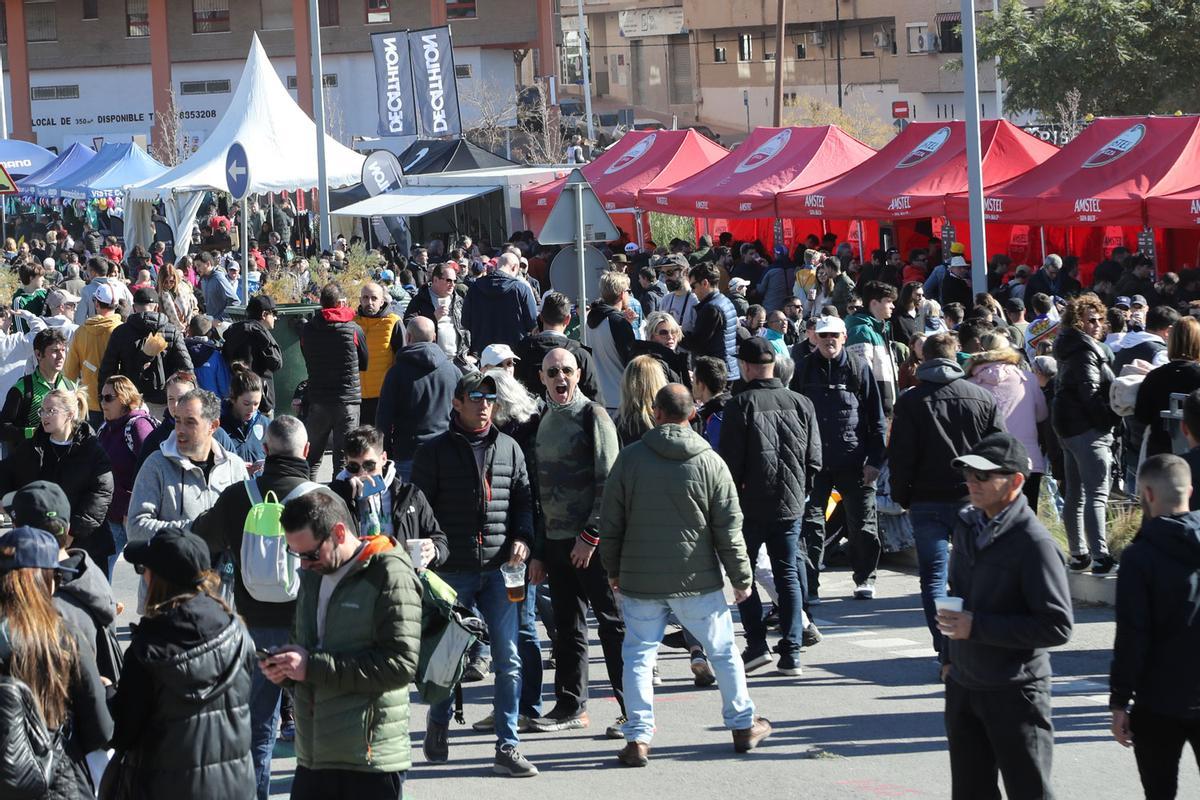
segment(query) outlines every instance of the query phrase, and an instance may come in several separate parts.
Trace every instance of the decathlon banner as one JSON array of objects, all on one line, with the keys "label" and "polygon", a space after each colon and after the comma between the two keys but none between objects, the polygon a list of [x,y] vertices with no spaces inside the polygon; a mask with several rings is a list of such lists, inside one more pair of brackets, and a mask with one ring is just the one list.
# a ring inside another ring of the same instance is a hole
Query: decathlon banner
[{"label": "decathlon banner", "polygon": [[447,26],[409,32],[409,44],[414,86],[422,136],[431,137],[461,133],[462,129],[456,88],[454,63],[450,30]]},{"label": "decathlon banner", "polygon": [[371,34],[372,45],[377,81],[379,121],[378,132],[381,136],[414,136],[418,134],[413,82],[409,53],[409,35],[407,31]]}]

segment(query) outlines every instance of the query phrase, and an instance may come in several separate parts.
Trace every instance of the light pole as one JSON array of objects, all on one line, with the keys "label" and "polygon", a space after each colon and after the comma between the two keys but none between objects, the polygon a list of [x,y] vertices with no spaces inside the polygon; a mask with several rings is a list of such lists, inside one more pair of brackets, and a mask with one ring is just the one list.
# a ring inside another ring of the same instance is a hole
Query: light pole
[{"label": "light pole", "polygon": [[841,0],[834,0],[835,10],[836,63],[837,90],[837,101],[839,109],[843,107],[842,84],[842,29],[840,13],[840,4]]},{"label": "light pole", "polygon": [[972,274],[972,290],[975,294],[987,292],[986,266],[987,260],[983,196],[981,139],[980,128],[980,106],[978,86],[978,71],[973,0],[962,0],[961,7],[963,42],[964,88],[966,110],[967,168]]},{"label": "light pole", "polygon": [[589,58],[587,47],[586,24],[584,12],[583,0],[577,0],[579,34],[579,42],[581,57],[581,65],[583,84],[586,121],[589,142],[595,142],[595,132],[592,114],[592,105]]},{"label": "light pole", "polygon": [[777,22],[774,85],[774,110],[773,123],[775,127],[781,127],[783,123],[782,119],[784,56],[785,32],[785,0],[778,0]]},{"label": "light pole", "polygon": [[326,133],[326,125],[323,94],[323,74],[320,35],[319,0],[309,0],[311,61],[313,90],[313,105],[316,127],[316,144],[318,177],[319,233],[320,250],[323,252],[331,249],[330,215],[329,211],[325,145]]}]

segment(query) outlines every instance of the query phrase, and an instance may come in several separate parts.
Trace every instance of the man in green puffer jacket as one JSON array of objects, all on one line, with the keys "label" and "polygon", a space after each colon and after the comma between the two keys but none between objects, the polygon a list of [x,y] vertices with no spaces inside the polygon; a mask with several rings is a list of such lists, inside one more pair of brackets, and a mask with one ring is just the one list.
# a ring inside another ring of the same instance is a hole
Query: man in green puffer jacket
[{"label": "man in green puffer jacket", "polygon": [[626,766],[645,767],[654,726],[652,676],[653,663],[671,611],[705,647],[722,693],[724,725],[732,731],[735,751],[746,752],[771,733],[769,721],[757,716],[748,694],[742,660],[735,649],[732,619],[724,594],[723,565],[739,602],[748,598],[754,579],[742,534],[742,518],[735,485],[727,466],[706,440],[688,427],[696,408],[690,392],[681,384],[669,384],[657,393],[654,404],[656,427],[619,455],[605,483],[600,524],[600,554],[612,587],[622,592],[626,632],[622,649],[627,723],[621,728],[628,742],[617,757]]},{"label": "man in green puffer jacket", "polygon": [[409,734],[409,684],[414,681],[420,648],[421,587],[407,551],[385,536],[358,537],[345,502],[323,487],[288,502],[280,519],[291,551],[299,554],[302,571],[292,643],[284,646],[259,663],[269,681],[294,686],[297,766],[291,795],[298,800],[371,800],[400,797],[406,771],[411,765]]}]

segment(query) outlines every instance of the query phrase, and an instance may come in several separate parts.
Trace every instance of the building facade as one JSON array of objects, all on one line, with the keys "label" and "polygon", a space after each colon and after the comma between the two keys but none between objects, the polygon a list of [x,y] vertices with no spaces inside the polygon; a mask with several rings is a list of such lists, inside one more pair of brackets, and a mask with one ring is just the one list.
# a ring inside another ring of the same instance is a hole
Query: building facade
[{"label": "building facade", "polygon": [[[583,0],[595,96],[676,116],[681,124],[702,123],[738,129],[772,124],[776,37],[776,3],[758,0]],[[953,0],[787,0],[784,58],[784,107],[798,106],[806,95],[848,107],[891,120],[893,102],[907,101],[911,120],[963,118],[963,72],[950,68],[951,62],[961,58],[960,4]],[[563,82],[578,69],[577,0],[563,0]],[[998,116],[994,67],[980,65],[980,101],[985,117]],[[992,0],[975,0],[977,12],[992,10]],[[1041,0],[1026,0],[1031,7],[1041,5]]]},{"label": "building facade", "polygon": [[[184,143],[192,150],[212,131],[228,106],[255,31],[280,76],[302,107],[312,113],[309,0],[3,0],[0,17],[8,123],[13,136],[59,149],[78,141],[90,146],[102,141],[152,141],[157,110],[167,113],[173,104]],[[354,135],[374,135],[378,126],[370,38],[371,33],[451,24],[457,76],[465,125],[474,117],[469,97],[493,93],[515,96],[516,87],[555,71],[559,33],[555,0],[319,0],[319,15],[328,131],[348,144]]]}]

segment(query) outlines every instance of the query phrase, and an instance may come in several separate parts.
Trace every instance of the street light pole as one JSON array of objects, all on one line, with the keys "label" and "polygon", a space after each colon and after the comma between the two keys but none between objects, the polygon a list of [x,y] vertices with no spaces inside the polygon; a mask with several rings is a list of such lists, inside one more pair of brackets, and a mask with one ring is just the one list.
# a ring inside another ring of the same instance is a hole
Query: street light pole
[{"label": "street light pole", "polygon": [[782,107],[783,101],[783,87],[785,28],[785,0],[778,0],[774,85],[774,112],[773,123],[775,127],[781,127],[783,123]]},{"label": "street light pole", "polygon": [[835,10],[836,63],[837,87],[837,101],[839,109],[843,107],[842,84],[842,29],[840,13],[840,4],[841,0],[834,0]]},{"label": "street light pole", "polygon": [[[1000,73],[1000,55],[995,56],[995,85],[996,107],[996,114],[997,118],[1004,118],[1002,81]],[[999,11],[999,0],[992,0],[992,5],[993,21],[997,18]]]},{"label": "street light pole", "polygon": [[966,110],[967,167],[972,274],[972,290],[975,294],[987,292],[986,267],[987,263],[982,170],[982,158],[980,124],[980,104],[978,86],[978,71],[975,26],[974,0],[962,0],[961,6],[964,78],[964,90]]},{"label": "street light pole", "polygon": [[311,62],[312,72],[314,121],[316,125],[316,144],[318,177],[319,233],[320,250],[323,252],[331,249],[331,239],[327,173],[326,168],[326,123],[323,94],[323,73],[320,36],[319,0],[309,0]]},{"label": "street light pole", "polygon": [[589,59],[587,46],[586,25],[584,10],[584,0],[577,0],[580,50],[587,130],[589,142],[595,142],[595,130],[592,115],[592,102]]}]

